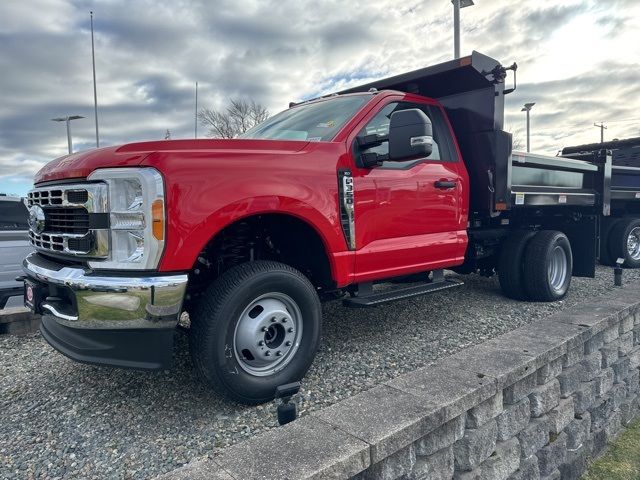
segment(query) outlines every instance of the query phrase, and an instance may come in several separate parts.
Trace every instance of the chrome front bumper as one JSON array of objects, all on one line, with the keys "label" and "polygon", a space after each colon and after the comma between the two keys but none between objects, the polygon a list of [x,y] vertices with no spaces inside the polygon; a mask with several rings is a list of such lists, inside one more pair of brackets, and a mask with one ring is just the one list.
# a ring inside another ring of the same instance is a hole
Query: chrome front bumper
[{"label": "chrome front bumper", "polygon": [[77,267],[72,267],[54,262],[36,253],[32,253],[23,261],[23,270],[30,279],[43,286],[45,293],[36,309],[55,318],[57,324],[76,329],[112,330],[131,329],[161,329],[174,328],[179,320],[188,279],[186,274],[138,276],[131,277],[109,276],[102,276],[94,271]]}]

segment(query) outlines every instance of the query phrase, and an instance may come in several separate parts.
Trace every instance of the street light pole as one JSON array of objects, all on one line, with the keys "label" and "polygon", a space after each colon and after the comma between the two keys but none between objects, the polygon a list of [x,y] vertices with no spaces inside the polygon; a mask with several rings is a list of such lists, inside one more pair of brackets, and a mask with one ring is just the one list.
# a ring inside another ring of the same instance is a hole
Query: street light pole
[{"label": "street light pole", "polygon": [[95,58],[94,41],[93,18],[93,13],[94,12],[90,11],[91,27],[91,35],[92,57],[93,80],[94,102],[95,128],[96,140],[96,148],[99,148],[99,137],[98,124],[97,101],[96,73],[95,66]]},{"label": "street light pole", "polygon": [[195,108],[194,123],[195,139],[199,138],[198,137],[197,128],[198,124],[198,120],[197,116],[198,112],[198,83],[196,80],[195,87]]},{"label": "street light pole", "polygon": [[65,122],[66,124],[67,135],[68,145],[68,153],[71,154],[73,150],[70,123],[71,120],[86,118],[84,116],[75,115],[73,116],[59,117],[51,119],[52,121],[61,122]]},{"label": "street light pole", "polygon": [[453,5],[454,11],[454,58],[460,58],[460,9],[474,5],[473,0],[451,0]]},{"label": "street light pole", "polygon": [[535,102],[530,103],[525,103],[521,111],[526,111],[526,142],[527,152],[530,152],[530,112],[531,108],[535,105]]}]

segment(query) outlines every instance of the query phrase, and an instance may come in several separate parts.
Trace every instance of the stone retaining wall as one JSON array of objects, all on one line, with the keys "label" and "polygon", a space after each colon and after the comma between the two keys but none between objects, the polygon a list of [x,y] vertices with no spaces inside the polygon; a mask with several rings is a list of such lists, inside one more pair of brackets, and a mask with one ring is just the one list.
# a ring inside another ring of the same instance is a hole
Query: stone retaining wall
[{"label": "stone retaining wall", "polygon": [[165,479],[210,478],[231,480],[266,479],[322,479],[337,478],[376,479],[578,479],[589,459],[599,455],[610,441],[640,412],[640,301],[637,289],[624,288],[593,305],[583,306],[525,326],[480,345],[466,349],[434,365],[414,371],[315,413],[224,450],[216,458],[197,461],[166,475]]}]

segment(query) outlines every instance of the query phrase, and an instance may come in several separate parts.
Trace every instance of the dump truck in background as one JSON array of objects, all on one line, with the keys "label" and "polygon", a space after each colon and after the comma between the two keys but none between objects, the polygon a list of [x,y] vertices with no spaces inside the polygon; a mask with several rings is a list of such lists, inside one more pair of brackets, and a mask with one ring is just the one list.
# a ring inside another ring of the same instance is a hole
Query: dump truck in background
[{"label": "dump truck in background", "polygon": [[640,137],[566,147],[562,151],[563,156],[580,159],[590,157],[602,151],[611,151],[612,159],[610,182],[610,215],[603,217],[600,223],[599,242],[599,258],[601,263],[605,265],[614,265],[618,262],[625,266],[632,268],[640,268],[640,210],[638,186],[640,182]]},{"label": "dump truck in background", "polygon": [[[514,299],[551,302],[565,297],[573,276],[593,277],[601,245],[601,230],[621,202],[625,215],[634,215],[640,203],[640,165],[624,168],[625,196],[620,201],[612,190],[612,153],[605,149],[553,157],[511,151],[511,135],[503,130],[504,96],[515,89],[515,64],[509,67],[475,51],[469,56],[294,105],[233,140],[182,140],[137,143],[77,153],[52,161],[35,176],[35,188],[29,193],[30,239],[37,252],[24,259],[25,302],[43,316],[41,331],[48,343],[77,361],[125,367],[160,369],[171,365],[174,330],[184,309],[190,316],[189,342],[194,365],[206,383],[238,402],[259,403],[272,399],[278,386],[301,379],[311,364],[320,341],[323,299],[341,297],[346,307],[366,307],[447,289],[453,302],[461,280],[444,276],[444,269],[489,276],[497,273],[504,293]],[[513,70],[514,86],[507,89],[505,81]],[[392,288],[378,289],[378,284],[394,280]],[[411,276],[410,286],[396,281]]]}]

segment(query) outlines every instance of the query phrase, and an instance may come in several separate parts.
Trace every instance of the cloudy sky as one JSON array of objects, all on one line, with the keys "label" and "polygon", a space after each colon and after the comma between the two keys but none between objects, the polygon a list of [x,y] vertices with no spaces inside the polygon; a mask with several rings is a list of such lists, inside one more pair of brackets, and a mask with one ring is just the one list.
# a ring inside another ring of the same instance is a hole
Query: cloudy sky
[{"label": "cloudy sky", "polygon": [[[88,117],[71,123],[76,151],[95,147],[89,11],[94,10],[100,137],[102,146],[163,137],[168,128],[174,138],[194,137],[194,83],[199,81],[199,105],[220,108],[230,96],[253,98],[275,113],[291,102],[452,58],[452,7],[449,0],[374,0],[240,0],[1,0],[0,5],[0,191],[25,194],[38,167],[67,151],[64,124],[50,121],[53,117],[76,114]],[[462,55],[475,49],[507,63],[518,61],[518,91],[508,96],[506,127],[523,143],[525,118],[520,109],[524,102],[536,101],[532,114],[532,151],[553,154],[565,145],[599,140],[599,131],[592,123],[605,121],[607,139],[640,136],[640,2],[636,0],[595,0],[537,1],[475,0],[476,6],[462,10]]]}]

